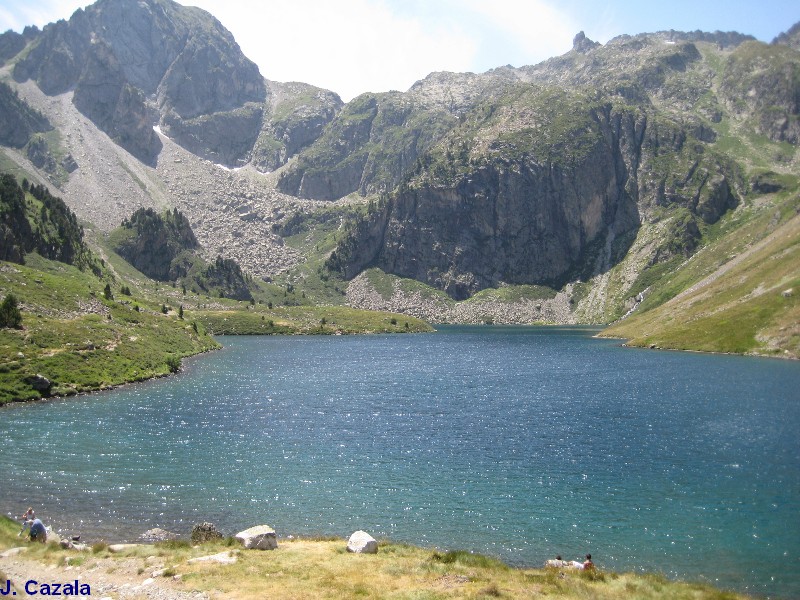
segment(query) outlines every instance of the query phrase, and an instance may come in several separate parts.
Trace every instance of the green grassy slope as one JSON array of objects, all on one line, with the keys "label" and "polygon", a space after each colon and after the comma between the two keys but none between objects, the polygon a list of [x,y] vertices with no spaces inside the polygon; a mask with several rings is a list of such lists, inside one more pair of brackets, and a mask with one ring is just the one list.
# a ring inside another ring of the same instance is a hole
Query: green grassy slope
[{"label": "green grassy slope", "polygon": [[[90,273],[31,254],[26,257],[27,265],[0,263],[0,297],[12,292],[21,303],[23,330],[0,329],[0,404],[10,401],[35,399],[45,395],[66,395],[108,387],[170,373],[178,368],[181,358],[215,348],[219,345],[199,327],[195,329],[188,320],[180,320],[175,313],[163,315],[159,304],[145,298],[125,296],[115,293],[116,299],[106,299],[103,293],[105,282]],[[35,389],[32,378],[37,375],[45,376],[52,384],[50,391]]]},{"label": "green grassy slope", "polygon": [[[23,319],[23,329],[0,329],[0,403],[29,400],[52,395],[71,395],[164,375],[179,369],[181,358],[220,347],[211,335],[236,334],[317,334],[406,333],[432,330],[429,325],[413,317],[333,306],[287,306],[277,301],[279,296],[286,304],[303,295],[298,289],[281,296],[269,285],[259,296],[277,299],[245,302],[196,294],[172,285],[151,281],[115,255],[104,250],[104,273],[100,278],[89,271],[45,259],[35,253],[27,255],[25,266],[0,261],[0,300],[11,293],[18,299]],[[50,389],[38,389],[37,374],[51,383]],[[106,298],[104,292],[108,283],[112,298]]]},{"label": "green grassy slope", "polygon": [[746,225],[734,229],[659,281],[639,312],[605,330],[603,336],[629,338],[629,345],[717,352],[724,352],[800,358],[800,213],[800,198],[762,213]]}]

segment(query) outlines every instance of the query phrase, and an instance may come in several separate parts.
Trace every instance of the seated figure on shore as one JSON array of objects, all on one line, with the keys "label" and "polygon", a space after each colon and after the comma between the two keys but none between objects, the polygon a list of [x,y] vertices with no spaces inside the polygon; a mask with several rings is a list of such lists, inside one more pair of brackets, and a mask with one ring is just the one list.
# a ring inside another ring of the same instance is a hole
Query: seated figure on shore
[{"label": "seated figure on shore", "polygon": [[561,555],[557,555],[555,559],[550,559],[546,561],[545,566],[547,567],[560,568],[568,566],[568,562],[562,559]]},{"label": "seated figure on shore", "polygon": [[36,518],[33,522],[30,527],[30,541],[37,541],[44,544],[47,540],[47,534],[46,529],[43,523],[40,519]]},{"label": "seated figure on shore", "polygon": [[587,570],[594,568],[594,564],[591,559],[591,554],[587,554],[584,562],[578,561],[572,561],[571,566],[576,569]]}]

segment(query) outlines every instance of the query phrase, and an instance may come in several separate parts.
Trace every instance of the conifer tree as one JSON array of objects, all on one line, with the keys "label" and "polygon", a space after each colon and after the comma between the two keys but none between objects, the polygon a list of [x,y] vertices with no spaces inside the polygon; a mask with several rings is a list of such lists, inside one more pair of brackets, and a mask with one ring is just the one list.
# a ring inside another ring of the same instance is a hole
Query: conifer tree
[{"label": "conifer tree", "polygon": [[8,294],[0,305],[0,328],[9,328],[22,329],[22,317],[21,312],[18,307],[18,302],[16,298],[13,294]]}]

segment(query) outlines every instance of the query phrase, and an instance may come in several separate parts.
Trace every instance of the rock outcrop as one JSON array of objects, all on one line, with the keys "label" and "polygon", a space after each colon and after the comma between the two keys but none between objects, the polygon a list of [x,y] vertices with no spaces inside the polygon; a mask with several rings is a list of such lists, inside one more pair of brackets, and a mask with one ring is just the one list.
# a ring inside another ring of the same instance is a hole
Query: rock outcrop
[{"label": "rock outcrop", "polygon": [[779,142],[800,143],[800,52],[784,44],[765,45],[758,42],[749,42],[738,47],[728,59],[720,86],[721,97],[727,108],[740,119],[752,122],[757,132]]},{"label": "rock outcrop", "polygon": [[73,93],[73,102],[78,109],[120,145],[141,161],[152,166],[161,148],[161,142],[152,127],[153,116],[148,113],[143,92],[129,83],[111,46],[102,41],[97,41],[87,50],[84,64]]},{"label": "rock outcrop", "polygon": [[[200,9],[183,7],[170,0],[111,0],[97,3],[75,12],[69,20],[47,26],[30,52],[15,64],[14,73],[17,82],[33,78],[42,90],[53,96],[75,88],[75,105],[116,141],[143,162],[152,163],[161,146],[151,127],[160,120],[163,129],[195,152],[232,164],[246,156],[251,149],[261,123],[259,109],[255,111],[256,123],[247,110],[242,123],[242,109],[250,103],[264,104],[267,96],[266,84],[255,65],[244,56],[230,33],[213,17]],[[252,129],[248,139],[241,140],[242,131]]]},{"label": "rock outcrop", "polygon": [[247,529],[236,534],[235,538],[247,549],[272,550],[277,548],[277,540],[275,530],[267,525],[262,525]]},{"label": "rock outcrop", "polygon": [[510,80],[506,74],[488,74],[480,76],[472,74],[434,73],[417,83],[406,93],[363,94],[350,102],[338,113],[323,133],[280,178],[277,188],[285,193],[308,199],[335,200],[354,192],[364,195],[390,192],[416,167],[418,159],[448,132],[458,125],[460,117],[477,102],[492,97],[506,86]]},{"label": "rock outcrop", "polygon": [[265,113],[264,123],[253,148],[251,159],[251,164],[262,173],[272,171],[285,164],[289,159],[309,146],[321,136],[325,127],[341,110],[343,103],[335,93],[306,84],[293,82],[289,83],[268,82],[271,105]]},{"label": "rock outcrop", "polygon": [[370,535],[366,532],[360,530],[353,533],[348,540],[346,551],[354,553],[376,554],[378,551],[378,542]]},{"label": "rock outcrop", "polygon": [[[618,109],[611,100],[545,89],[513,89],[500,105],[481,106],[467,115],[464,123],[423,158],[419,171],[395,194],[358,222],[329,258],[328,265],[349,279],[368,267],[427,283],[459,301],[482,289],[507,284],[535,284],[561,288],[565,283],[605,271],[623,256],[643,217],[652,214],[658,206],[682,206],[689,212],[662,255],[691,251],[691,233],[696,231],[696,218],[711,224],[736,203],[734,173],[726,171],[722,161],[678,125],[651,119],[645,110]],[[668,169],[662,168],[667,155]]]},{"label": "rock outcrop", "polygon": [[29,142],[35,133],[46,132],[52,130],[52,126],[44,115],[33,109],[19,97],[19,95],[4,82],[0,82],[0,144],[16,148],[22,148]]},{"label": "rock outcrop", "polygon": [[111,237],[114,248],[122,257],[147,276],[160,281],[173,281],[187,274],[190,266],[184,258],[185,254],[198,249],[199,244],[186,217],[176,209],[160,215],[151,209],[138,209]]},{"label": "rock outcrop", "polygon": [[800,21],[786,31],[777,36],[772,42],[773,45],[778,44],[787,46],[795,50],[800,51]]},{"label": "rock outcrop", "polygon": [[141,534],[139,539],[145,542],[153,543],[173,540],[177,540],[180,536],[178,534],[159,528],[153,528]]},{"label": "rock outcrop", "polygon": [[191,533],[191,541],[195,544],[219,540],[223,537],[214,524],[207,522],[203,522],[193,526]]}]

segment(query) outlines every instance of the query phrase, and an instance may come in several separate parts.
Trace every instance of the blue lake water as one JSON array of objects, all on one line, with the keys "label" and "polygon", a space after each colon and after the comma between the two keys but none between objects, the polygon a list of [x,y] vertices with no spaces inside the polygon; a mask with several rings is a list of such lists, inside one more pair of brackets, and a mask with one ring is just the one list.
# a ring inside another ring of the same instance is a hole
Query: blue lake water
[{"label": "blue lake water", "polygon": [[9,407],[0,411],[0,511],[15,515],[31,504],[56,528],[92,539],[129,540],[156,526],[186,534],[195,522],[212,521],[226,534],[267,522],[281,535],[326,534],[345,536],[360,528],[377,537],[441,548],[463,548],[496,556],[518,565],[538,565],[558,553],[571,560],[590,552],[601,569],[658,571],[670,577],[703,581],[760,595],[800,599],[800,364],[776,360],[625,349],[615,341],[592,339],[593,330],[575,328],[447,327],[435,334],[337,337],[225,337],[223,350],[191,360],[178,376],[77,398]]}]

